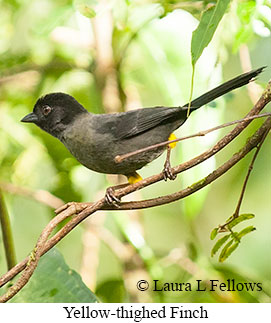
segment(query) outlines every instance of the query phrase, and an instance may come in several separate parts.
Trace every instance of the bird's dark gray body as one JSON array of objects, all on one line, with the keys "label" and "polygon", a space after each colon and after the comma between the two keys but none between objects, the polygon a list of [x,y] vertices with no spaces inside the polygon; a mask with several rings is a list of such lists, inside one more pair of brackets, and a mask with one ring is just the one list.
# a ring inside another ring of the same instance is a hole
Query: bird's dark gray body
[{"label": "bird's dark gray body", "polygon": [[[132,175],[139,169],[158,157],[166,147],[159,148],[142,153],[126,159],[119,163],[115,162],[115,156],[121,155],[158,143],[168,140],[171,133],[185,122],[187,118],[187,108],[188,104],[182,107],[158,107],[139,109],[123,113],[94,115],[90,113],[79,103],[72,96],[62,93],[52,93],[40,98],[36,103],[33,111],[21,120],[24,122],[33,122],[45,131],[61,140],[68,149],[78,160],[82,164],[88,168],[98,172],[114,174]],[[264,68],[262,68],[245,73],[227,82],[204,94],[191,102],[191,112],[210,102],[224,94],[246,84],[258,75]]]},{"label": "bird's dark gray body", "polygon": [[[138,117],[138,110],[116,114],[104,114],[98,115],[87,113],[83,114],[74,120],[72,126],[65,129],[59,138],[73,155],[76,157],[79,162],[88,168],[101,173],[130,175],[162,154],[164,147],[139,154],[135,157],[128,158],[119,163],[113,159],[117,156],[158,143],[168,140],[170,134],[184,122],[187,113],[186,109],[181,112],[181,108],[167,108],[157,107],[156,110],[167,117],[170,115],[174,116],[178,111],[184,117],[174,121],[169,119],[145,132],[141,132],[135,136],[130,136],[121,138],[127,124],[138,129],[137,123],[141,124],[141,117]],[[152,109],[145,108],[140,110],[143,119],[152,114]]]}]

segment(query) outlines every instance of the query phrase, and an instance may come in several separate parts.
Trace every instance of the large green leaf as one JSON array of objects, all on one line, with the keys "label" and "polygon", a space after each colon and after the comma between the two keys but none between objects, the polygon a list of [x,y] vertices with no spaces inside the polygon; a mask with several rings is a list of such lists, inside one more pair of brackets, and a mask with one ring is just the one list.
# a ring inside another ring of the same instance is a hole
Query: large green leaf
[{"label": "large green leaf", "polygon": [[71,303],[78,302],[98,302],[96,297],[87,287],[83,282],[79,274],[73,270],[69,268],[60,252],[55,248],[51,250],[41,258],[37,268],[34,273],[29,282],[15,297],[11,299],[11,302],[30,302],[50,303],[71,302]]},{"label": "large green leaf", "polygon": [[216,5],[211,6],[204,12],[202,16],[199,24],[196,30],[194,31],[192,36],[191,47],[192,65],[194,66],[201,55],[204,49],[208,45],[212,38],[216,29],[226,10],[230,1],[231,0],[218,0]]}]

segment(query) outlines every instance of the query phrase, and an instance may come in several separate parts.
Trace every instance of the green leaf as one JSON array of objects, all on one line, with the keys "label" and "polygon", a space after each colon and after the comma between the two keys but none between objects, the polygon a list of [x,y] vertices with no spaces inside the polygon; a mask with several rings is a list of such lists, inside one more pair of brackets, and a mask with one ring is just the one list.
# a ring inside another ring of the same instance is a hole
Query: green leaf
[{"label": "green leaf", "polygon": [[[239,242],[235,242],[235,243],[226,249],[225,250],[223,254],[222,256],[222,254],[223,250],[221,253],[219,259],[220,262],[224,262],[232,253],[238,246],[239,244]],[[229,241],[231,242],[234,240]]]},{"label": "green leaf", "polygon": [[219,262],[223,262],[226,258],[225,259],[225,255],[232,244],[234,240],[233,239],[231,240],[225,245],[220,254],[219,258]]},{"label": "green leaf", "polygon": [[228,229],[231,229],[238,224],[246,220],[248,220],[253,218],[256,216],[253,214],[241,214],[230,223],[227,225]]},{"label": "green leaf", "polygon": [[201,55],[204,49],[208,45],[212,38],[216,29],[226,10],[230,1],[231,0],[218,0],[217,4],[210,7],[203,13],[199,24],[197,28],[192,35],[191,47],[192,65],[194,66]]},{"label": "green leaf", "polygon": [[215,244],[211,251],[211,256],[214,256],[216,253],[228,239],[231,235],[232,234],[227,234],[229,235],[226,235],[218,240]]},{"label": "green leaf", "polygon": [[236,238],[240,240],[242,238],[246,235],[250,233],[251,232],[255,231],[257,229],[253,226],[249,226],[245,228],[237,234]]},{"label": "green leaf", "polygon": [[15,297],[11,299],[11,302],[19,302],[30,303],[34,302],[45,303],[51,302],[53,303],[68,302],[84,302],[93,303],[99,301],[83,282],[79,274],[69,268],[65,262],[63,257],[59,251],[55,248],[51,250],[40,259],[39,264],[29,282]]},{"label": "green leaf", "polygon": [[217,235],[218,231],[218,228],[214,228],[211,233],[210,235],[210,239],[213,240],[214,240]]}]

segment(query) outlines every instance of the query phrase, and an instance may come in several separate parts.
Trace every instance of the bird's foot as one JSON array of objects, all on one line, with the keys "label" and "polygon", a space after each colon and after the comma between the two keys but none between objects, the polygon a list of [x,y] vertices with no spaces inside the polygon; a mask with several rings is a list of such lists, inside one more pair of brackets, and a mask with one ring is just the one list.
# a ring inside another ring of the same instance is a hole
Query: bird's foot
[{"label": "bird's foot", "polygon": [[108,187],[106,190],[105,199],[107,204],[111,205],[112,204],[116,206],[118,206],[120,204],[121,200],[115,196],[115,187]]},{"label": "bird's foot", "polygon": [[163,174],[164,180],[167,181],[167,179],[171,180],[175,180],[177,176],[177,175],[173,173],[172,168],[170,164],[169,160],[166,160],[165,165],[164,163]]},{"label": "bird's foot", "polygon": [[124,188],[128,186],[129,184],[124,183],[126,184],[121,184],[109,187],[106,190],[105,199],[107,204],[111,205],[112,204],[117,207],[121,202],[120,198],[118,198],[115,196],[115,192],[116,190]]},{"label": "bird's foot", "polygon": [[64,211],[70,208],[73,208],[73,213],[76,214],[80,213],[83,210],[87,207],[93,203],[88,203],[72,202],[68,202],[60,207],[54,211],[57,214],[59,214]]}]

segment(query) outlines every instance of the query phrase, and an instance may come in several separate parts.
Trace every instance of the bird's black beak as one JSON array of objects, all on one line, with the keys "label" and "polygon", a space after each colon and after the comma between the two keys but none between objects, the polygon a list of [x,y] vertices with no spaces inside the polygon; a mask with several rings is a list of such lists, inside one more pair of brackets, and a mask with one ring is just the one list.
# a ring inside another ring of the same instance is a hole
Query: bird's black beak
[{"label": "bird's black beak", "polygon": [[27,115],[22,119],[21,118],[21,122],[34,123],[36,123],[38,120],[38,118],[36,114],[32,112],[33,113],[31,113]]}]

